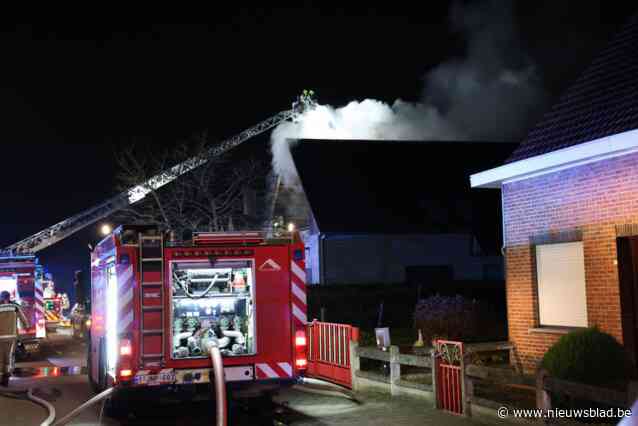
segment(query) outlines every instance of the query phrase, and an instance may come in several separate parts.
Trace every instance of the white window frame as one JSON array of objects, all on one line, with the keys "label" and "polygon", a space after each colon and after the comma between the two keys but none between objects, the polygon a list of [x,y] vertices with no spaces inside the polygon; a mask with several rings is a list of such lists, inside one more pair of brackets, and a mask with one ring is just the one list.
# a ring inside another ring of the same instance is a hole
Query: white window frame
[{"label": "white window frame", "polygon": [[582,241],[536,245],[536,277],[539,326],[544,327],[588,327],[588,321],[584,253]]}]

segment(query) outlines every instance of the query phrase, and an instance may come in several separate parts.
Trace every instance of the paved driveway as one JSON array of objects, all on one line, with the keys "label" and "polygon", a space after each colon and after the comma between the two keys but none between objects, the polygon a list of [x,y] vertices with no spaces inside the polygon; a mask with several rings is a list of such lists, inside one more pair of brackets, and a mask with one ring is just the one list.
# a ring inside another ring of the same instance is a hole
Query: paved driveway
[{"label": "paved driveway", "polygon": [[[367,425],[371,426],[382,425],[405,426],[409,425],[456,426],[485,424],[472,419],[447,414],[435,409],[426,401],[409,397],[391,397],[385,394],[377,393],[368,393],[362,394],[360,403],[353,402],[345,398],[310,394],[293,389],[283,391],[273,399],[299,415],[289,424],[306,426],[315,425],[338,425],[342,426]],[[495,418],[494,423],[499,424]]]}]

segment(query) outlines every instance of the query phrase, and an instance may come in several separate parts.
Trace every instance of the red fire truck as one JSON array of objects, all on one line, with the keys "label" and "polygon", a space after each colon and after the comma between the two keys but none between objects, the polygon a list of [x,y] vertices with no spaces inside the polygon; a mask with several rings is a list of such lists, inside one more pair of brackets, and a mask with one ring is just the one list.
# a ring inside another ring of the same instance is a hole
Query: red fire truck
[{"label": "red fire truck", "polygon": [[[268,290],[269,285],[279,285],[284,276],[303,276],[303,268],[282,262],[283,251],[299,244],[297,237],[294,243],[275,243],[262,236],[246,237],[228,236],[205,239],[201,233],[197,244],[219,246],[222,240],[228,247],[227,252],[208,250],[208,254],[183,246],[184,253],[200,253],[201,259],[238,259],[251,266],[217,266],[206,269],[201,266],[197,255],[193,255],[193,264],[208,271],[175,272],[181,279],[174,278],[171,271],[165,276],[164,263],[183,255],[178,247],[162,246],[155,263],[141,256],[146,239],[132,240],[123,237],[123,233],[134,228],[122,228],[105,240],[94,250],[92,272],[93,296],[99,303],[91,309],[99,315],[91,319],[92,325],[91,378],[99,388],[114,383],[129,385],[170,382],[177,383],[189,381],[193,376],[179,371],[196,369],[206,365],[206,359],[194,357],[193,341],[205,337],[227,345],[228,380],[233,381],[242,376],[253,380],[294,378],[303,367],[290,357],[286,358],[282,339],[294,338],[293,328],[280,324],[281,318],[305,318],[304,310],[291,302],[287,312],[273,306],[284,306],[283,292]],[[6,247],[0,253],[0,273],[4,262],[1,253],[6,253],[10,265],[13,261],[37,264],[36,253],[59,242],[90,225],[144,199],[149,193],[166,185],[192,170],[288,120],[296,120],[305,112],[316,107],[312,91],[304,91],[288,110],[284,110],[213,146],[201,154],[179,163],[100,203]],[[35,266],[20,266],[7,266],[3,285],[17,286],[18,297],[24,295],[24,306],[30,309],[35,328],[24,334],[39,339],[46,335],[41,283],[42,271]],[[222,271],[232,275],[232,293],[213,298],[214,288],[221,288],[225,276]],[[193,332],[194,323],[198,334],[172,348],[168,337]],[[242,306],[252,307],[244,316],[226,313],[236,298]],[[215,285],[197,297],[197,284],[211,279],[206,273],[213,274]],[[171,288],[163,285],[193,286],[193,292],[172,296]],[[290,300],[304,296],[302,284],[291,288]],[[255,247],[244,249],[243,257],[234,254],[235,244]],[[170,325],[171,317],[176,312],[181,322]],[[295,257],[298,266],[303,263],[303,251]],[[105,318],[123,328],[108,327]],[[193,321],[202,316],[206,317],[207,323]],[[273,255],[257,265],[262,258],[272,251]],[[205,316],[194,308],[202,304]],[[150,275],[157,281],[155,285],[148,281]],[[118,295],[123,285],[129,290]],[[175,334],[169,326],[176,326]],[[232,296],[241,293],[246,297]],[[194,374],[202,380],[201,373]]]},{"label": "red fire truck", "polygon": [[5,254],[0,256],[0,291],[9,291],[12,300],[21,305],[31,325],[30,329],[19,328],[19,340],[23,348],[29,353],[36,352],[40,349],[40,343],[46,336],[44,313],[42,281],[43,275],[43,269],[34,256],[29,255],[19,256]]},{"label": "red fire truck", "polygon": [[133,393],[164,388],[179,389],[180,385],[210,383],[212,365],[206,349],[209,342],[214,340],[222,352],[226,382],[240,382],[245,385],[293,383],[306,369],[306,296],[304,262],[304,246],[297,232],[269,239],[261,232],[195,233],[191,241],[185,242],[164,241],[164,237],[153,227],[121,226],[97,245],[93,251],[91,264],[92,320],[88,361],[90,382],[96,391],[112,386],[116,387],[116,395],[110,399],[112,404],[117,403],[119,393],[129,399]]}]

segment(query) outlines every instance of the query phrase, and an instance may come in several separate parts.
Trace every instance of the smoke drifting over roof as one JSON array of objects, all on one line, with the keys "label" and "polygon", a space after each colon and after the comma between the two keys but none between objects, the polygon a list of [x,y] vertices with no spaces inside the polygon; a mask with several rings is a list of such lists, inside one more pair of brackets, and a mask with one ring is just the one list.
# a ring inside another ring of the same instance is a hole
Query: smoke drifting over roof
[{"label": "smoke drifting over roof", "polygon": [[547,96],[533,62],[522,50],[515,26],[512,5],[509,1],[490,0],[468,4],[456,3],[451,7],[450,20],[452,29],[460,33],[466,41],[465,55],[448,60],[428,72],[424,77],[423,97],[421,103],[410,103],[397,99],[392,105],[376,100],[353,101],[342,107],[323,105],[305,113],[297,123],[284,122],[274,130],[271,136],[274,169],[288,187],[296,184],[297,176],[289,148],[290,140],[304,138],[331,139],[439,140],[519,141],[544,107]]}]

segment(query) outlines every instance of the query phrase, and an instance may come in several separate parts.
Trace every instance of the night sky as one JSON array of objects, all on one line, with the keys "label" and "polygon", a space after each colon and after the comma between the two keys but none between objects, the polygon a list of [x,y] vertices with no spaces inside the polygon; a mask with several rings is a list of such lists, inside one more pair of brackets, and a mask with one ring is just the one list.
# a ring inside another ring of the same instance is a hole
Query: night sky
[{"label": "night sky", "polygon": [[[303,88],[314,88],[322,104],[343,105],[349,101],[373,98],[388,102],[399,98],[416,102],[423,96],[423,75],[439,63],[464,54],[464,38],[449,27],[450,2],[427,2],[428,8],[393,7],[391,2],[382,7],[336,8],[325,3],[303,2],[295,9],[263,9],[215,10],[208,25],[144,25],[108,27],[94,24],[54,26],[38,25],[3,26],[0,35],[2,57],[0,88],[0,132],[2,175],[0,222],[0,245],[5,246],[114,195],[114,154],[121,145],[139,140],[162,149],[207,128],[212,139],[226,138],[285,108]],[[540,1],[514,3],[514,21],[523,48],[536,64],[551,99],[561,93],[634,10],[617,2]],[[69,289],[74,269],[88,269],[88,243],[97,239],[97,226],[92,227],[40,253],[41,262],[53,273],[58,286]],[[267,136],[250,142],[267,148]]]}]

